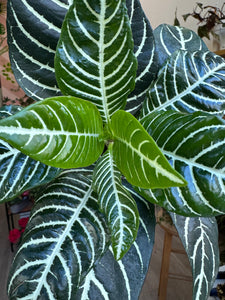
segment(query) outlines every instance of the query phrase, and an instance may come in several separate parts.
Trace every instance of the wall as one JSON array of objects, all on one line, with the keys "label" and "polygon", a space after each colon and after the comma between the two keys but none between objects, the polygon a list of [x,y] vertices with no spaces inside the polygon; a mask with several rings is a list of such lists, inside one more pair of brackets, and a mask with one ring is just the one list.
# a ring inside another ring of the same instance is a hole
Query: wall
[{"label": "wall", "polygon": [[[223,4],[224,0],[140,0],[143,8],[146,14],[149,19],[153,29],[159,25],[163,23],[167,23],[168,24],[173,25],[174,18],[176,9],[177,7],[177,15],[180,22],[182,26],[189,28],[196,31],[198,21],[193,19],[194,18],[189,18],[187,22],[184,22],[182,16],[184,14],[191,12],[196,5],[196,2],[200,2],[206,5],[212,5],[221,8],[222,4]],[[204,39],[211,51],[212,50],[217,50],[213,44],[213,42],[206,39]]]}]

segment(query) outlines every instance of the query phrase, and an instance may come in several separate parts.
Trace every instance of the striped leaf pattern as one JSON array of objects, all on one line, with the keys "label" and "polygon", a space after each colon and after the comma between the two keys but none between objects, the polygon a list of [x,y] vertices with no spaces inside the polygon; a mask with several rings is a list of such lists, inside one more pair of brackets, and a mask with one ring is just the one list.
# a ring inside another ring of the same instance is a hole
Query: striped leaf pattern
[{"label": "striped leaf pattern", "polygon": [[184,114],[173,111],[166,111],[153,113],[146,118],[143,125],[156,142],[159,147],[168,158],[171,164],[178,172],[184,176],[188,183],[187,187],[176,187],[169,189],[149,191],[151,190],[141,191],[149,200],[162,206],[171,211],[188,216],[211,216],[225,213],[225,138],[225,121],[221,118],[200,112],[191,114]]},{"label": "striped leaf pattern", "polygon": [[55,62],[56,78],[61,91],[66,95],[72,95],[93,102],[97,107],[101,115],[104,122],[107,122],[114,111],[125,107],[127,95],[134,89],[137,64],[136,59],[133,53],[133,40],[128,17],[126,11],[126,7],[125,0],[112,1],[100,0],[76,0],[69,10],[64,21],[61,32],[62,33],[57,48]]},{"label": "striped leaf pattern", "polygon": [[74,300],[85,300],[87,299],[92,300],[96,299],[101,300],[116,300],[120,299],[127,300],[137,300],[140,294],[143,283],[146,276],[151,255],[153,249],[155,226],[154,206],[146,201],[126,185],[133,198],[137,201],[140,217],[140,224],[137,237],[130,249],[121,260],[115,261],[111,247],[85,278],[85,281],[78,293],[74,296]]},{"label": "striped leaf pattern", "polygon": [[[60,169],[55,168],[47,166],[30,158],[11,146],[7,143],[1,140],[0,145],[0,202],[8,201],[11,200],[22,193],[24,191],[40,185],[47,183],[53,179],[60,173]],[[8,106],[6,107],[2,107],[0,111],[0,119],[8,117],[17,112],[21,110],[21,107],[15,106]]]},{"label": "striped leaf pattern", "polygon": [[104,142],[99,142],[99,136],[103,134],[103,127],[101,118],[97,109],[92,103],[72,97],[63,97],[49,98],[28,107],[15,115],[0,121],[0,137],[19,149],[19,150],[33,158],[53,167],[68,168],[88,166],[98,159],[104,148]]},{"label": "striped leaf pattern", "polygon": [[112,247],[115,259],[119,261],[129,249],[136,237],[139,225],[139,216],[137,207],[135,201],[130,194],[123,186],[121,182],[121,174],[115,164],[111,153],[108,150],[98,161],[95,168],[93,179],[93,185],[99,197],[99,207],[106,217],[111,234]]},{"label": "striped leaf pattern", "polygon": [[183,50],[187,50],[192,52],[195,51],[207,51],[208,49],[202,39],[193,31],[189,29],[179,26],[174,26],[166,24],[161,24],[153,31],[156,45],[156,51],[160,54],[158,58],[159,65],[162,66],[167,59],[176,51],[180,49]]},{"label": "striped leaf pattern", "polygon": [[8,283],[9,299],[30,299],[34,300],[41,299],[74,299],[74,295],[78,287],[80,286],[97,259],[103,254],[107,247],[109,237],[103,216],[99,213],[96,194],[94,194],[91,185],[91,181],[87,178],[91,173],[87,170],[78,169],[65,171],[43,191],[37,200],[31,215],[29,223],[23,236],[23,242],[16,255],[12,266],[10,279]]},{"label": "striped leaf pattern", "polygon": [[219,265],[219,256],[218,235],[217,222],[215,218],[193,218],[180,216],[175,214],[171,214],[172,218],[188,256],[192,268],[193,278],[193,300],[197,299],[202,300],[208,299],[209,294],[212,287],[218,271]]},{"label": "striped leaf pattern", "polygon": [[204,111],[213,114],[219,114],[223,115],[225,107],[224,95],[225,85],[225,60],[221,57],[211,52],[198,51],[194,52],[184,51],[180,50],[173,53],[165,65],[160,71],[156,81],[152,83],[149,91],[148,98],[144,104],[143,113],[144,116],[154,111],[173,109],[179,111],[191,113],[197,111]]},{"label": "striped leaf pattern", "polygon": [[163,155],[152,138],[151,137],[136,119],[136,118],[127,112],[120,110],[115,113],[112,117],[110,126],[112,131],[113,139],[114,139],[112,148],[113,150],[113,158],[117,166],[129,183],[142,188],[163,188],[174,186],[182,186],[186,185],[186,182],[181,175],[174,170]]},{"label": "striped leaf pattern", "polygon": [[135,82],[135,88],[133,92],[128,96],[128,102],[127,100],[126,110],[133,114],[135,114],[140,108],[144,99],[149,88],[150,84],[155,77],[159,67],[158,60],[155,49],[155,43],[152,29],[143,11],[139,0],[127,0],[126,3],[128,9],[128,13],[131,25],[133,35],[134,43],[134,53],[137,58],[138,62],[138,67]]},{"label": "striped leaf pattern", "polygon": [[37,0],[8,0],[7,20],[7,28],[9,49],[11,65],[16,78],[20,86],[22,87],[26,94],[36,100],[40,100],[62,94],[61,93],[56,84],[54,65],[54,59],[56,47],[60,34],[63,19],[68,9],[70,0],[57,0],[39,1],[37,5]]}]

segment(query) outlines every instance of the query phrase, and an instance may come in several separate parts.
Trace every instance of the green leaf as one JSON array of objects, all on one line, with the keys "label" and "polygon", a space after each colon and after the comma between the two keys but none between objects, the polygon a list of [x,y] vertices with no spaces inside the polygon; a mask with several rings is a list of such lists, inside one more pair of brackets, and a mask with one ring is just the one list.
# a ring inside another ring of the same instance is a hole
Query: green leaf
[{"label": "green leaf", "polygon": [[168,210],[180,214],[188,216],[214,216],[225,212],[225,149],[225,121],[221,118],[200,112],[192,114],[184,114],[173,111],[167,111],[163,112],[157,112],[150,115],[143,121],[143,125],[151,136],[154,138],[158,146],[161,150],[168,158],[172,166],[181,174],[182,174],[188,183],[186,187],[176,187],[169,189],[151,191],[145,190],[140,191],[148,200],[166,208]]},{"label": "green leaf", "polygon": [[7,31],[10,59],[15,78],[26,94],[36,100],[41,100],[46,98],[60,95],[61,93],[57,85],[55,77],[54,62],[55,51],[61,30],[62,23],[69,6],[70,1],[64,0],[59,0],[55,1],[51,0],[45,1],[41,1],[38,6],[36,0],[25,0],[21,2],[20,0],[9,0],[7,3]]},{"label": "green leaf", "polygon": [[191,113],[197,111],[202,111],[214,114],[224,114],[225,106],[224,94],[225,84],[225,60],[221,57],[211,52],[198,51],[194,52],[184,51],[180,50],[172,54],[170,58],[165,65],[160,71],[157,80],[153,82],[150,88],[148,98],[144,104],[142,117],[154,111],[174,109],[174,110]]},{"label": "green leaf", "polygon": [[[42,184],[46,184],[53,179],[59,174],[61,170],[56,168],[50,167],[46,165],[36,161],[27,156],[23,154],[18,150],[12,147],[4,141],[0,141],[0,196],[1,194],[0,202],[8,201],[13,199],[22,193],[23,191],[31,189],[38,186]],[[19,106],[6,106],[0,108],[0,119],[8,117],[23,109]]]},{"label": "green leaf", "polygon": [[97,196],[93,191],[91,187],[91,180],[87,177],[93,173],[89,170],[78,169],[74,170],[66,170],[42,192],[36,201],[28,224],[23,236],[22,244],[19,249],[15,257],[10,274],[8,285],[9,297],[11,299],[64,299],[73,299],[74,294],[98,259],[101,257],[108,248],[109,235],[107,229],[104,218],[98,211]]},{"label": "green leaf", "polygon": [[175,214],[171,214],[172,219],[189,258],[190,263],[192,268],[193,278],[193,299],[203,300],[208,299],[209,294],[212,288],[217,275],[218,270],[219,266],[219,254],[218,235],[217,222],[215,218],[193,218],[180,216]]},{"label": "green leaf", "polygon": [[134,45],[126,7],[125,0],[107,2],[106,0],[102,1],[94,0],[88,1],[76,0],[70,8],[67,14],[62,27],[60,39],[57,48],[55,59],[56,78],[61,91],[66,95],[71,95],[88,100],[95,104],[100,112],[104,122],[107,122],[112,114],[117,110],[125,107],[127,95],[134,89],[137,64],[133,51]]},{"label": "green leaf", "polygon": [[129,187],[126,182],[126,187],[137,202],[137,204],[140,216],[140,224],[137,237],[130,249],[121,260],[117,261],[114,258],[111,247],[104,255],[99,262],[97,262],[92,270],[88,273],[82,286],[78,292],[74,297],[75,300],[87,300],[85,299],[94,300],[96,299],[101,300],[116,300],[120,299],[127,300],[137,300],[141,292],[141,289],[146,276],[154,244],[155,226],[154,206],[146,201]]},{"label": "green leaf", "polygon": [[158,187],[163,188],[173,186],[184,186],[186,183],[182,176],[179,175],[170,165],[153,140],[138,121],[130,114],[124,111],[117,111],[112,117],[110,124],[114,140],[112,148],[113,150],[113,158],[120,171],[125,175],[127,180],[132,184],[144,188],[156,188]]},{"label": "green leaf", "polygon": [[160,24],[154,31],[154,34],[156,46],[156,50],[159,55],[159,63],[161,67],[165,62],[175,51],[179,50],[187,50],[192,52],[195,51],[208,51],[207,47],[201,38],[193,31],[189,29],[183,27],[164,24]]},{"label": "green leaf", "polygon": [[115,164],[111,153],[108,150],[98,161],[94,169],[93,182],[93,186],[99,197],[99,204],[101,212],[103,212],[106,217],[111,234],[112,247],[115,259],[117,260],[121,259],[131,246],[136,237],[139,225],[139,215],[136,203],[128,191],[123,186],[121,182],[121,174]]},{"label": "green leaf", "polygon": [[138,61],[138,67],[135,82],[135,88],[128,97],[127,101],[126,110],[133,114],[140,110],[142,103],[145,98],[151,82],[155,78],[159,68],[158,61],[158,57],[155,48],[155,43],[152,29],[148,20],[144,13],[139,0],[127,0],[126,3],[134,41],[134,53]]},{"label": "green leaf", "polygon": [[50,98],[34,104],[26,108],[15,115],[0,121],[0,137],[32,158],[54,167],[67,168],[80,167],[87,166],[95,162],[102,152],[104,147],[104,142],[99,141],[99,137],[103,134],[102,120],[97,109],[92,103],[72,97],[59,97],[57,98]]}]

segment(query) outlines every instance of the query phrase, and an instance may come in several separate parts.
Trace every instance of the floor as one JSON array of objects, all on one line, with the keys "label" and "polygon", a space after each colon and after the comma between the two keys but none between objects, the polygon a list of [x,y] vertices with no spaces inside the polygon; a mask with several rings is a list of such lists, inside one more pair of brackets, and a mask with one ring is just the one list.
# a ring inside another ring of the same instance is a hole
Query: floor
[{"label": "floor", "polygon": [[[163,246],[164,232],[162,228],[157,224],[156,231],[156,238],[151,261],[148,274],[140,296],[138,300],[158,300],[158,286],[160,274],[161,259],[162,255]],[[0,204],[0,271],[0,289],[1,293],[0,300],[7,300],[6,289],[7,278],[11,262],[13,258],[13,254],[10,248],[10,244],[8,240],[8,231],[6,218],[5,213],[5,208],[4,204]],[[192,300],[192,283],[185,281],[179,281],[179,285],[177,281],[178,280],[170,279],[168,281],[167,296],[167,300]],[[184,255],[171,253],[170,270],[174,272],[186,275],[191,274],[188,258]],[[180,241],[177,237],[173,237],[173,244],[174,248],[182,248],[182,245]]]}]

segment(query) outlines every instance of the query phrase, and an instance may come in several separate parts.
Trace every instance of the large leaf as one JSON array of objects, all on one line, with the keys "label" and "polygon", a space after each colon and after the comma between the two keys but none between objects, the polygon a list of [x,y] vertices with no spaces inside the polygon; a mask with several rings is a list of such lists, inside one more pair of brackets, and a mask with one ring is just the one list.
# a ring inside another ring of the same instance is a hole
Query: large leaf
[{"label": "large leaf", "polygon": [[215,218],[193,218],[180,216],[175,214],[171,214],[172,218],[180,237],[188,256],[192,268],[193,278],[193,299],[203,300],[207,299],[214,283],[218,271],[219,265],[219,257],[218,234],[217,222]]},{"label": "large leaf", "polygon": [[224,93],[225,87],[225,60],[221,57],[211,52],[198,51],[192,52],[184,51],[180,50],[171,55],[170,59],[166,63],[160,71],[156,81],[152,83],[149,92],[148,98],[145,103],[143,115],[146,115],[152,111],[173,109],[179,111],[185,112],[204,111],[213,114],[223,114],[225,107]]},{"label": "large leaf", "polygon": [[98,161],[95,168],[93,179],[93,185],[98,195],[100,209],[106,217],[111,234],[111,239],[114,256],[117,260],[121,259],[122,257],[129,249],[136,237],[139,225],[139,215],[136,203],[128,191],[123,186],[121,182],[121,174],[115,164],[110,151],[107,151]]},{"label": "large leaf", "polygon": [[225,213],[225,121],[221,118],[200,112],[191,114],[184,114],[172,111],[166,111],[164,112],[157,112],[150,115],[143,121],[143,125],[151,136],[154,138],[157,144],[162,151],[168,158],[172,166],[181,174],[182,174],[188,183],[187,187],[176,187],[168,189],[151,191],[147,190],[141,190],[149,200],[160,205],[171,211],[188,216],[211,216]]},{"label": "large leaf", "polygon": [[134,53],[137,58],[138,62],[138,66],[137,73],[135,81],[135,88],[133,92],[128,96],[128,102],[127,100],[126,110],[133,114],[137,112],[140,108],[144,99],[145,99],[147,91],[159,68],[157,53],[155,50],[155,43],[152,29],[147,18],[144,13],[141,6],[139,0],[127,0],[126,2],[133,35],[134,43]]},{"label": "large leaf", "polygon": [[26,94],[36,100],[41,100],[48,97],[52,97],[60,94],[60,91],[57,86],[54,71],[54,59],[56,46],[60,35],[62,23],[67,10],[68,9],[70,0],[59,0],[55,1],[51,0],[46,1],[26,0],[8,0],[7,21],[7,32],[9,49],[11,65],[16,78],[20,86],[22,87]]},{"label": "large leaf", "polygon": [[93,102],[98,108],[102,117],[103,121],[107,122],[114,111],[125,107],[127,95],[133,90],[137,64],[136,59],[133,53],[133,44],[132,35],[126,8],[125,0],[114,1],[82,0],[76,0],[69,10],[67,14],[62,27],[61,34],[56,53],[55,62],[56,76],[58,84],[63,94],[76,96]]},{"label": "large leaf", "polygon": [[159,187],[162,188],[174,186],[184,186],[186,183],[182,176],[173,169],[159,149],[154,141],[138,121],[129,113],[121,110],[116,112],[112,117],[110,125],[114,141],[112,145],[113,154],[113,158],[116,164],[122,173],[131,184],[144,188],[155,188]]},{"label": "large leaf", "polygon": [[97,259],[103,254],[107,247],[109,237],[103,216],[98,211],[97,196],[93,192],[90,179],[87,178],[90,171],[76,170],[65,171],[43,191],[37,200],[31,215],[29,223],[23,236],[23,240],[14,260],[11,271],[8,286],[9,295],[10,299],[68,299],[73,299],[74,294],[85,278]]},{"label": "large leaf", "polygon": [[[50,181],[60,173],[60,169],[54,168],[38,162],[23,154],[18,150],[12,147],[7,143],[1,140],[0,145],[0,202],[11,200],[20,194],[24,191],[48,182]],[[7,106],[5,107],[1,107],[0,114],[0,119],[8,117],[17,112],[21,110],[21,107],[15,106]]]},{"label": "large leaf", "polygon": [[99,137],[103,134],[103,129],[101,117],[97,109],[92,103],[72,97],[62,97],[49,98],[30,106],[13,116],[7,118],[0,121],[0,137],[19,149],[19,150],[33,158],[53,167],[68,168],[87,166],[95,162],[102,152],[104,147],[104,142],[99,141]]},{"label": "large leaf", "polygon": [[153,31],[156,45],[156,50],[158,54],[158,61],[161,67],[167,59],[176,51],[180,49],[183,50],[187,50],[192,52],[195,51],[207,51],[208,49],[202,39],[193,31],[189,29],[179,26],[174,26],[166,24],[161,24]]},{"label": "large leaf", "polygon": [[87,299],[92,300],[96,299],[101,300],[116,300],[120,299],[127,300],[137,300],[139,296],[146,274],[147,274],[149,262],[153,248],[155,229],[155,225],[154,206],[147,202],[125,184],[134,199],[137,201],[140,217],[140,224],[137,237],[130,249],[121,260],[115,261],[111,247],[85,278],[85,281],[82,287],[74,297],[74,300],[85,300]]}]

